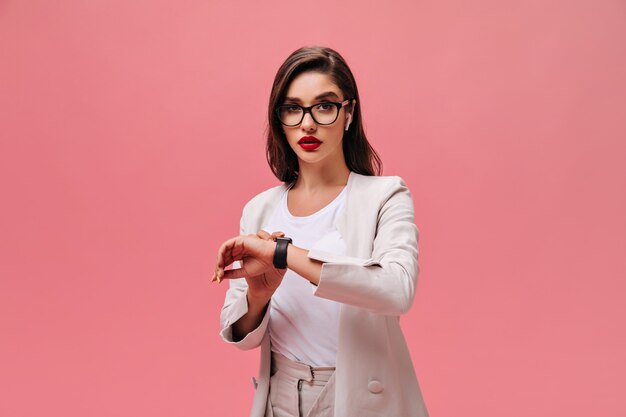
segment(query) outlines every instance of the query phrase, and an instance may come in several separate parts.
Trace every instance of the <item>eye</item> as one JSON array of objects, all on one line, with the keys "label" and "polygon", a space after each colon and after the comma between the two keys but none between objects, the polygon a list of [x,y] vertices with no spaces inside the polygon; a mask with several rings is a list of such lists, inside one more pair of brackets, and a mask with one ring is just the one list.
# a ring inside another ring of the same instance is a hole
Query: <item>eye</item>
[{"label": "eye", "polygon": [[317,105],[316,104],[317,109],[325,112],[330,111],[333,109],[334,105],[330,103],[321,103]]},{"label": "eye", "polygon": [[301,108],[299,106],[295,105],[285,105],[281,107],[284,109],[282,110],[291,113],[301,112]]}]

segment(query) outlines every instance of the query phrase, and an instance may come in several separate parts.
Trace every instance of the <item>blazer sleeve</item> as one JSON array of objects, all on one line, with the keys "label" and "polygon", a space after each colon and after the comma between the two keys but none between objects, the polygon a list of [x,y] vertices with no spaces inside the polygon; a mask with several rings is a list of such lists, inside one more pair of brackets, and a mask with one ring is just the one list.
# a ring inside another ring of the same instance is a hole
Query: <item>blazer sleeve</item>
[{"label": "blazer sleeve", "polygon": [[323,262],[319,284],[312,289],[314,295],[339,302],[363,308],[378,314],[389,315],[400,315],[408,312],[413,302],[419,272],[418,257],[418,244],[419,231],[414,222],[414,207],[410,191],[401,177],[396,176],[396,181],[391,189],[389,197],[383,202],[378,214],[378,220],[371,258],[367,259],[339,255],[315,249],[309,251],[308,257]]},{"label": "blazer sleeve", "polygon": [[[248,312],[247,291],[248,287],[245,278],[229,279],[229,288],[226,293],[225,300],[220,316],[220,335],[225,342],[233,345],[243,350],[249,350],[258,347],[261,343],[267,329],[270,315],[271,299],[263,318],[258,327],[250,332],[242,339],[238,341],[233,341],[232,329],[232,325]],[[247,234],[245,227],[245,207],[240,222],[240,235]],[[233,268],[240,268],[240,262],[236,260],[233,264]]]}]

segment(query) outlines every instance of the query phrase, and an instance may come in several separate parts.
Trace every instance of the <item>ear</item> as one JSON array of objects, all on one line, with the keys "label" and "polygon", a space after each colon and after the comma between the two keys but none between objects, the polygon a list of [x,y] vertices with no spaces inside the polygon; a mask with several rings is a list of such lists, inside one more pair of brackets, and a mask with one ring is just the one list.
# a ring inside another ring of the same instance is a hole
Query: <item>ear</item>
[{"label": "ear", "polygon": [[356,105],[356,101],[354,98],[352,101],[351,110],[346,119],[346,125],[345,130],[347,131],[352,120],[352,116]]}]

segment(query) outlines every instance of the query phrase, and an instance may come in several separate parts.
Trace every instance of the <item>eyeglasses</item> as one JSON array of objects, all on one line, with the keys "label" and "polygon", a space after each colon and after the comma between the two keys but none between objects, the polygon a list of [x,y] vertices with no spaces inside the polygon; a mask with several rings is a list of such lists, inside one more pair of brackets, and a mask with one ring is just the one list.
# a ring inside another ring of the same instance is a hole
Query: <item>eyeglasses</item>
[{"label": "eyeglasses", "polygon": [[302,121],[306,112],[310,113],[315,123],[321,125],[329,125],[333,123],[337,120],[341,108],[351,101],[347,99],[341,103],[337,102],[322,102],[312,106],[304,107],[297,104],[287,104],[276,107],[276,112],[279,120],[283,125],[292,127],[299,125]]}]

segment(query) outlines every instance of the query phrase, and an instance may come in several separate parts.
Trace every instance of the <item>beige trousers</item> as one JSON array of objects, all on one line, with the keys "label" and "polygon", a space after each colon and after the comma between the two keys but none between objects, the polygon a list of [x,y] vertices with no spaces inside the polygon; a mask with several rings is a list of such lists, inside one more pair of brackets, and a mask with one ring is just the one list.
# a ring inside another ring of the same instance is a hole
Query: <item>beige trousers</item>
[{"label": "beige trousers", "polygon": [[334,367],[311,367],[305,364],[291,360],[276,352],[272,352],[272,362],[269,394],[266,408],[265,417],[334,417],[334,384],[335,376]]}]

